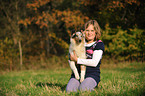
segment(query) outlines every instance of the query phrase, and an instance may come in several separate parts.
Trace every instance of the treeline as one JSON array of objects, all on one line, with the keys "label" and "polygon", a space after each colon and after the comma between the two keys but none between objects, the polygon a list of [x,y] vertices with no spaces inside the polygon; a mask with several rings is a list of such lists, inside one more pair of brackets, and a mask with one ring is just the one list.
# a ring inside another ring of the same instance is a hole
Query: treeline
[{"label": "treeline", "polygon": [[30,0],[0,0],[0,69],[14,69],[17,67],[22,68],[22,66],[27,66],[29,63],[48,60],[48,58],[59,56],[64,56],[62,57],[67,58],[69,43],[70,33],[72,29],[79,30],[82,28],[86,21],[91,20],[89,19],[94,19],[98,21],[102,30],[102,38],[101,38],[105,45],[105,49],[104,58],[107,58],[108,60],[125,61],[144,61],[145,57],[145,29],[145,2],[142,0]]}]

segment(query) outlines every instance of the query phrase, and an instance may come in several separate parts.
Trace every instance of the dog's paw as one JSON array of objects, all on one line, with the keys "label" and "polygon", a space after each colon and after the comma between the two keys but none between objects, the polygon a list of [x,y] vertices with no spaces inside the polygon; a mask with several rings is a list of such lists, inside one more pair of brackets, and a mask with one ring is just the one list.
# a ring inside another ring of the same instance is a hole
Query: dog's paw
[{"label": "dog's paw", "polygon": [[80,82],[83,82],[84,80],[84,78],[82,78],[81,77]]},{"label": "dog's paw", "polygon": [[79,75],[76,75],[75,77],[78,81],[80,79]]}]

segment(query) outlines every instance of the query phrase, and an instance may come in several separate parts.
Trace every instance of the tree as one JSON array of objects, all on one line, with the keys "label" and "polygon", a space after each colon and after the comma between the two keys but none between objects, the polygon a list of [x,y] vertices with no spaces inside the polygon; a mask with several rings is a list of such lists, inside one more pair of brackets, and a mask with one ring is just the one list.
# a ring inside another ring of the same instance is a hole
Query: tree
[{"label": "tree", "polygon": [[21,6],[24,4],[24,1],[16,0],[12,0],[8,1],[1,1],[1,4],[0,4],[2,12],[3,16],[2,14],[4,20],[5,20],[3,27],[8,30],[6,30],[7,32],[5,33],[8,33],[6,37],[8,37],[8,35],[11,35],[12,39],[13,38],[15,46],[17,44],[18,44],[19,50],[20,61],[20,65],[21,67],[19,68],[22,68],[23,62],[22,52],[23,54],[22,49],[22,42],[21,44],[22,39],[21,36],[22,32],[20,31],[20,27],[18,23],[18,22],[24,14],[21,13],[21,11],[24,11],[24,7]]},{"label": "tree", "polygon": [[[39,26],[40,30],[43,30],[43,32],[39,34],[45,34],[46,37],[43,36],[44,40],[47,40],[47,44],[45,43],[42,43],[45,45],[42,45],[44,50],[46,45],[48,45],[47,48],[47,54],[49,54],[50,50],[50,45],[53,46],[55,46],[54,44],[57,44],[67,50],[68,48],[68,44],[62,39],[64,38],[59,38],[58,33],[55,31],[61,30],[64,26],[68,35],[69,34],[70,36],[70,30],[73,29],[78,29],[78,26],[83,25],[85,20],[88,20],[88,17],[84,16],[83,15],[79,10],[73,10],[69,8],[62,10],[58,7],[63,5],[63,1],[67,1],[66,0],[58,1],[60,0],[55,1],[47,0],[35,0],[32,2],[27,4],[27,7],[32,14],[32,15],[24,19],[19,21],[19,24],[24,24],[22,25],[28,26],[33,24],[37,24],[35,25]],[[53,52],[57,53],[56,48],[54,47],[53,48],[52,50],[54,50]],[[65,34],[67,33],[61,32],[61,34]],[[70,4],[72,3],[70,2],[69,2]],[[55,30],[54,28],[55,26]],[[52,40],[53,38],[53,42]],[[44,42],[43,40],[42,42]]]}]

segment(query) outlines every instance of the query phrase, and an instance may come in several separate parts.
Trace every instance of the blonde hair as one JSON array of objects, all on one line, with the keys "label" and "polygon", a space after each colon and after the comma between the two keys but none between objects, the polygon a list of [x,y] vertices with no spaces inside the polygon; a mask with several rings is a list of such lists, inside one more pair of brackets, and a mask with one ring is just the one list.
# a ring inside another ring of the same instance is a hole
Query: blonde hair
[{"label": "blonde hair", "polygon": [[84,25],[85,29],[87,29],[89,25],[93,25],[94,27],[95,33],[96,31],[96,36],[94,40],[96,40],[100,39],[101,35],[101,29],[97,21],[95,20],[88,20],[90,21],[86,22],[85,27]]}]

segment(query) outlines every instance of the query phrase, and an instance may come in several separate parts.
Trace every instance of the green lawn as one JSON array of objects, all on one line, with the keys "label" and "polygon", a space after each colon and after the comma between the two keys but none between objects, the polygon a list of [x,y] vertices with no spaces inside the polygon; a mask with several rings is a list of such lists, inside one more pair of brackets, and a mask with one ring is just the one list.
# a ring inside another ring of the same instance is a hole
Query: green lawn
[{"label": "green lawn", "polygon": [[122,63],[118,65],[109,64],[111,65],[102,65],[101,70],[101,81],[98,87],[92,92],[87,92],[67,93],[65,91],[66,84],[67,84],[70,77],[71,72],[70,68],[61,68],[52,70],[47,69],[43,70],[31,70],[21,71],[15,72],[17,71],[11,72],[1,72],[0,79],[0,96],[14,96],[18,95],[23,96],[60,96],[58,95],[65,96],[69,95],[74,96],[72,95],[81,96],[96,96],[100,95],[105,96],[103,95],[112,96],[136,96],[145,95],[145,63],[138,63],[124,64]]}]

